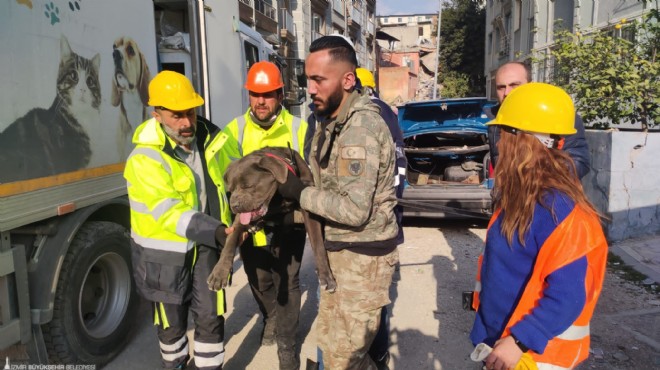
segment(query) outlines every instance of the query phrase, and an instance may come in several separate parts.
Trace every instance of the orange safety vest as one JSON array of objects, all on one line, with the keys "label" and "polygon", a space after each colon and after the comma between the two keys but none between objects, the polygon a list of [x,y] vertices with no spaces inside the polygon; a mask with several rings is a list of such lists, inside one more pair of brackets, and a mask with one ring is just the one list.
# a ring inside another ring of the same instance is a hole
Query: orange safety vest
[{"label": "orange safety vest", "polygon": [[[547,277],[555,271],[586,255],[588,266],[585,280],[586,300],[582,312],[569,328],[548,342],[542,355],[530,350],[529,352],[540,368],[571,369],[581,362],[588,358],[590,341],[589,323],[602,288],[607,258],[607,243],[598,218],[576,205],[572,212],[559,224],[540,249],[532,274],[501,337],[510,336],[510,328],[535,309],[539,300],[543,297]],[[478,310],[482,260],[483,262],[483,252],[478,261],[477,281],[473,301],[473,309]],[[493,215],[488,227],[490,228],[500,213],[499,209]]]}]

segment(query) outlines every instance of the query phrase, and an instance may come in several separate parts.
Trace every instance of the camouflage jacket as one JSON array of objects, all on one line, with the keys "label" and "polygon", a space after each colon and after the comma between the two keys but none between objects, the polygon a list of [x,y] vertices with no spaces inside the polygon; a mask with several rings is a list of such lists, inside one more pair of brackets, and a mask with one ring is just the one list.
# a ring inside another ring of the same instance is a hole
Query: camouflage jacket
[{"label": "camouflage jacket", "polygon": [[[300,201],[301,207],[326,219],[325,226],[326,248],[330,250],[353,248],[354,252],[376,255],[388,253],[395,248],[398,229],[393,210],[396,203],[393,172],[395,167],[395,147],[388,127],[379,114],[379,107],[367,96],[360,96],[358,92],[353,92],[346,100],[336,119],[320,125],[313,138],[309,160],[314,177],[315,186],[303,190]],[[325,139],[319,148],[320,135],[325,135]]]}]

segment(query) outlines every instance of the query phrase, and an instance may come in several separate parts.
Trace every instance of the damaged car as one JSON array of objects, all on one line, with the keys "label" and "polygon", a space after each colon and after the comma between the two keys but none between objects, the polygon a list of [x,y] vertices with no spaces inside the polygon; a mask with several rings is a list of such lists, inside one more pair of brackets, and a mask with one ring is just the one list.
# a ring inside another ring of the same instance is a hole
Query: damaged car
[{"label": "damaged car", "polygon": [[458,98],[416,102],[411,102],[398,107],[399,123],[403,133],[405,146],[404,151],[407,159],[406,184],[402,198],[399,202],[403,207],[405,217],[413,216],[435,218],[489,218],[492,213],[491,206],[492,173],[486,124],[489,120],[483,110],[497,103],[484,98]]}]

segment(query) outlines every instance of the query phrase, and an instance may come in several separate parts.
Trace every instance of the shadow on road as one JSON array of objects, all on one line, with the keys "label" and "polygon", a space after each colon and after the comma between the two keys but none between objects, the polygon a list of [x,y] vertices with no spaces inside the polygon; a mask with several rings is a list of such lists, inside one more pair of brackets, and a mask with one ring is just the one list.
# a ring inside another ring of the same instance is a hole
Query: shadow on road
[{"label": "shadow on road", "polygon": [[[410,313],[423,321],[425,329],[419,330],[419,323],[410,328],[415,322],[396,317],[391,318],[398,323],[391,330],[392,347],[397,347],[398,355],[391,358],[390,367],[397,370],[406,369],[477,369],[481,367],[468,358],[473,346],[468,339],[475,313],[462,310],[461,299],[461,292],[473,289],[478,256],[483,247],[482,237],[474,233],[471,229],[485,229],[488,221],[412,219],[406,219],[404,225],[407,229],[406,242],[400,247],[401,263],[398,279],[391,289],[394,305],[409,307]],[[413,305],[395,300],[405,299],[412,300]],[[406,311],[394,310],[397,315],[406,315]],[[413,234],[413,229],[421,229]]]}]

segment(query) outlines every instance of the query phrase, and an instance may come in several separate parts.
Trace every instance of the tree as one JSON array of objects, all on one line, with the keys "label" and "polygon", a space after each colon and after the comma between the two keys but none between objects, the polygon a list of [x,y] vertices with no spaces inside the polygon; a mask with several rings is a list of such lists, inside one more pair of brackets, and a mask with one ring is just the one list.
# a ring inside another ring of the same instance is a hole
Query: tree
[{"label": "tree", "polygon": [[[660,64],[657,60],[658,39],[660,32],[657,9],[645,16],[643,22],[628,24],[625,19],[615,25],[613,32],[601,30],[584,35],[580,30],[574,33],[564,30],[558,31],[555,37],[556,43],[551,53],[554,63],[553,82],[569,91],[573,95],[577,110],[581,113],[586,123],[598,128],[607,128],[612,124],[627,122],[641,124],[642,129],[646,131],[648,127],[660,124]],[[617,35],[623,27],[635,35],[637,41],[633,43]]]},{"label": "tree", "polygon": [[453,79],[452,83],[456,81],[456,76],[465,75],[468,79],[468,83],[466,95],[479,96],[485,96],[485,84],[484,67],[486,11],[482,0],[444,0],[444,5],[442,10],[441,29],[441,39],[439,57],[440,66],[439,83],[446,84],[446,78]]}]

